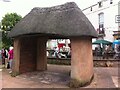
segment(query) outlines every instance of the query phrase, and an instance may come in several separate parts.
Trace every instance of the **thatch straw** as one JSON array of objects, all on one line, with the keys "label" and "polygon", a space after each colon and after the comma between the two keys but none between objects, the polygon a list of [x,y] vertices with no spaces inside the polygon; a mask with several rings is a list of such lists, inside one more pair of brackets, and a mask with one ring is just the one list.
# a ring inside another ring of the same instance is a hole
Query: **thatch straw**
[{"label": "thatch straw", "polygon": [[27,14],[22,20],[18,22],[9,34],[10,37],[15,37],[23,35],[30,35],[28,34],[36,35],[36,34],[52,36],[52,35],[57,38],[58,37],[69,37],[86,36],[97,37],[97,33],[94,28],[93,26],[87,18],[82,12],[78,6],[73,2],[70,2],[62,5],[46,8],[33,8],[30,13]]}]

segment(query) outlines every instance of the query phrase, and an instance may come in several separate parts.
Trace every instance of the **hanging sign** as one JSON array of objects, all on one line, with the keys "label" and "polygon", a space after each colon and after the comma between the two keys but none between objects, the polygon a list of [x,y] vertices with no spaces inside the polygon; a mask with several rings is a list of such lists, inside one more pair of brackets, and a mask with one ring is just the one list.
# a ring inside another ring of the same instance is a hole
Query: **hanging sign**
[{"label": "hanging sign", "polygon": [[115,21],[116,23],[120,23],[120,15],[116,15],[115,17]]}]

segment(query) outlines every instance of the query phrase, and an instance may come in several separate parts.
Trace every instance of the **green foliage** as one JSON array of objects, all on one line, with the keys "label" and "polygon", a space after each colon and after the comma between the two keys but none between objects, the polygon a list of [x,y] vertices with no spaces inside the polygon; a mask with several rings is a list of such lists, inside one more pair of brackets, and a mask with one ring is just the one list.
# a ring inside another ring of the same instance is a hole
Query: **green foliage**
[{"label": "green foliage", "polygon": [[13,44],[13,40],[12,39],[8,37],[8,34],[15,25],[17,23],[20,21],[22,17],[19,15],[16,14],[18,13],[9,13],[11,14],[8,13],[3,17],[2,22],[1,28],[2,30],[2,43],[3,47],[7,48]]},{"label": "green foliage", "polygon": [[2,42],[0,42],[0,49],[2,49]]},{"label": "green foliage", "polygon": [[21,74],[18,72],[12,71],[12,73],[10,75],[13,77],[15,77]]},{"label": "green foliage", "polygon": [[3,31],[2,34],[2,47],[4,47],[8,49],[13,43],[13,40],[7,36],[8,34],[8,32]]},{"label": "green foliage", "polygon": [[69,83],[69,87],[72,88],[77,88],[85,86],[89,83],[91,82],[89,81],[80,81],[76,79],[71,79]]},{"label": "green foliage", "polygon": [[68,85],[69,85],[70,88],[77,88],[89,85],[92,81],[94,78],[94,73],[91,78],[89,79],[91,80],[86,80],[86,81],[74,79],[71,78],[71,79]]},{"label": "green foliage", "polygon": [[6,31],[10,31],[15,25],[18,21],[20,21],[22,17],[19,15],[16,14],[18,13],[9,13],[11,14],[7,13],[5,16],[4,18],[3,16],[2,23],[2,30]]},{"label": "green foliage", "polygon": [[69,87],[72,88],[80,88],[78,87],[83,86],[83,82],[82,84],[79,80],[75,79],[71,79],[69,83]]}]

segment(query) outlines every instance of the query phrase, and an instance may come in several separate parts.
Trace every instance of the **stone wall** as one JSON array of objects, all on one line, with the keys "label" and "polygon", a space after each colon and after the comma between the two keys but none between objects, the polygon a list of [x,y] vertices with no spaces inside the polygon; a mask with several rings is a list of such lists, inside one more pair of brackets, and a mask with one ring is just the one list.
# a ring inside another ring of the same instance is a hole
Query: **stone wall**
[{"label": "stone wall", "polygon": [[[108,67],[108,65],[107,64],[111,65],[109,67],[116,67],[120,66],[120,60],[116,60],[112,59],[114,60],[93,60],[93,66],[96,67]],[[48,58],[47,60],[48,64],[52,64],[61,65],[71,65],[71,59],[70,58],[64,59],[66,58]]]}]

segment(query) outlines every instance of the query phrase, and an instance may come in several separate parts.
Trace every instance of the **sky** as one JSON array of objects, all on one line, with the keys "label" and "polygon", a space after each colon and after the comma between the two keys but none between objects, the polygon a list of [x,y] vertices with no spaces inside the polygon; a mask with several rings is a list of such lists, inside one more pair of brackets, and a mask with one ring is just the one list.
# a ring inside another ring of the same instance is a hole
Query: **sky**
[{"label": "sky", "polygon": [[2,20],[2,16],[3,18],[5,14],[10,13],[16,12],[17,14],[22,16],[23,17],[31,11],[31,9],[33,9],[35,7],[49,7],[58,5],[63,4],[67,2],[71,2],[71,1],[76,3],[79,7],[81,10],[93,4],[97,3],[97,0],[10,0],[10,2],[3,2],[3,0],[0,0],[0,20]]}]

